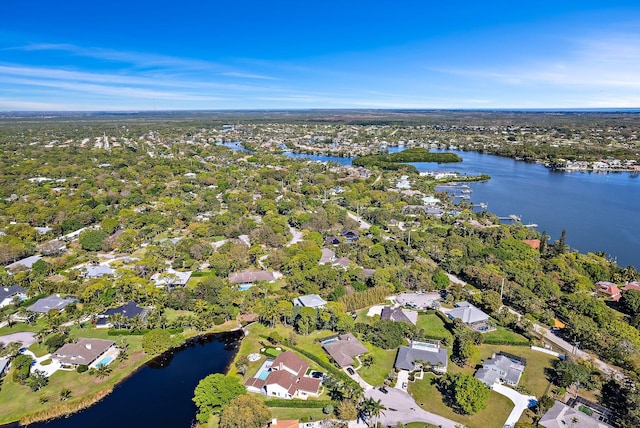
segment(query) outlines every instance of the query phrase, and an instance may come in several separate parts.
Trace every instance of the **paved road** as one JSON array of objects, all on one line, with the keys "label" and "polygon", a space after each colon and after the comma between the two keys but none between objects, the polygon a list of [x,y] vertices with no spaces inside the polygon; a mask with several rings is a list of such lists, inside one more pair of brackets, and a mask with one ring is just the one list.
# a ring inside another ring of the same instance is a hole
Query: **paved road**
[{"label": "paved road", "polygon": [[292,235],[292,239],[288,242],[287,247],[288,247],[297,243],[303,240],[303,234],[302,232],[297,230],[293,227],[289,225],[289,229]]},{"label": "paved road", "polygon": [[380,416],[379,421],[383,426],[395,426],[400,422],[404,423],[415,422],[423,422],[428,423],[445,428],[453,428],[463,425],[451,420],[424,410],[419,407],[411,395],[397,388],[387,388],[389,393],[385,394],[377,389],[372,389],[365,392],[365,398],[379,399],[386,408]]},{"label": "paved road", "polygon": [[514,407],[504,424],[505,427],[513,427],[520,418],[523,412],[529,407],[534,404],[532,401],[537,401],[536,397],[522,394],[506,386],[499,384],[494,384],[493,390],[507,397],[514,403]]},{"label": "paved road", "polygon": [[21,342],[23,348],[27,348],[36,342],[35,334],[31,332],[18,332],[3,336],[0,336],[0,345],[6,345],[12,342]]},{"label": "paved road", "polygon": [[365,221],[360,217],[358,217],[354,214],[350,212],[348,212],[347,215],[352,219],[358,222],[360,226],[361,229],[366,230],[370,229],[371,225]]},{"label": "paved road", "polygon": [[358,383],[363,389],[365,391],[371,390],[373,387],[372,385],[368,384],[365,380],[361,378],[357,371],[356,372],[355,370],[353,375],[349,374],[346,367],[343,370],[346,374]]}]

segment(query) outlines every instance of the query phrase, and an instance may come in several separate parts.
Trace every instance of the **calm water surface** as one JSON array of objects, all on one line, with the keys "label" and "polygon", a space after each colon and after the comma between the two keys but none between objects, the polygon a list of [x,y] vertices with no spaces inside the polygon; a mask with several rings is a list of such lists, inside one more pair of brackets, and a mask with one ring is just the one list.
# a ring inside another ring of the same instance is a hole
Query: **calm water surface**
[{"label": "calm water surface", "polygon": [[195,388],[199,380],[212,373],[223,373],[236,352],[242,332],[235,332],[208,336],[195,339],[172,353],[147,364],[131,377],[116,387],[113,392],[102,401],[87,409],[72,416],[43,423],[29,425],[30,428],[76,428],[155,427],[188,428],[194,420],[197,409],[191,400]]},{"label": "calm water surface", "polygon": [[[471,175],[488,174],[493,178],[486,182],[470,184],[473,191],[471,199],[474,203],[487,202],[489,211],[499,216],[518,215],[524,224],[536,223],[539,231],[546,231],[554,240],[558,239],[563,229],[567,230],[567,243],[573,248],[583,252],[603,251],[617,260],[620,266],[632,265],[640,270],[640,181],[637,174],[625,173],[556,172],[539,165],[496,156],[472,152],[452,151],[463,158],[463,162],[451,164],[413,163],[420,171],[438,170],[455,171]],[[349,165],[352,159],[320,156],[312,156],[314,160],[335,161]],[[307,155],[287,153],[288,157],[311,158]],[[395,152],[403,149],[390,147],[389,152]]]}]

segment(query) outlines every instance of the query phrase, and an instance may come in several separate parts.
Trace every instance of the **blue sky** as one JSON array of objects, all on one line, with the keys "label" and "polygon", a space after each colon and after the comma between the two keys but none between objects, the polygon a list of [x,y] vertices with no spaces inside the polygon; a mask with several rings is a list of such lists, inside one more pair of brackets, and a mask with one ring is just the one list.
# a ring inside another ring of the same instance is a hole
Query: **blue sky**
[{"label": "blue sky", "polygon": [[300,1],[149,1],[140,0],[66,1],[4,0],[0,14],[0,110],[111,110],[337,108],[609,108],[640,107],[640,1],[459,1],[455,2],[350,0]]}]

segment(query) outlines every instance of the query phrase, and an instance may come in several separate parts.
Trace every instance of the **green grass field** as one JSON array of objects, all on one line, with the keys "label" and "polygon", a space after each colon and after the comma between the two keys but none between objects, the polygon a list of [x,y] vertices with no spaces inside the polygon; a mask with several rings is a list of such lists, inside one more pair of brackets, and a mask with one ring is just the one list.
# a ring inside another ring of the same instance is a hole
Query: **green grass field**
[{"label": "green grass field", "polygon": [[443,402],[441,393],[437,390],[436,386],[432,381],[435,377],[429,374],[423,380],[409,383],[409,392],[420,406],[425,410],[448,418],[465,425],[469,428],[501,428],[506,420],[513,407],[513,403],[507,398],[499,394],[492,391],[488,401],[488,407],[485,409],[473,415],[461,415],[456,413]]},{"label": "green grass field", "polygon": [[424,331],[425,335],[449,340],[451,344],[453,339],[451,334],[445,326],[443,321],[434,313],[429,313],[427,314],[420,314],[418,318],[417,328]]},{"label": "green grass field", "polygon": [[529,343],[528,339],[521,335],[504,328],[505,327],[498,326],[496,330],[483,334],[483,338],[487,341],[505,341],[522,343],[527,344]]},{"label": "green grass field", "polygon": [[382,385],[387,375],[392,371],[398,349],[386,350],[374,346],[368,343],[364,343],[368,350],[369,348],[369,352],[374,358],[374,363],[368,368],[363,366],[357,370],[362,378],[370,384],[375,386]]}]

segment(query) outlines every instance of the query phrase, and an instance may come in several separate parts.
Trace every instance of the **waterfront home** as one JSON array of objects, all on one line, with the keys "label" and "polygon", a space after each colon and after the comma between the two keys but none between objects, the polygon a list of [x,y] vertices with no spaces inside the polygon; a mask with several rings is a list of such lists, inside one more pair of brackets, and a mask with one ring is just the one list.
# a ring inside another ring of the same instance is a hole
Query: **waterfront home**
[{"label": "waterfront home", "polygon": [[394,308],[390,306],[386,306],[382,308],[381,316],[381,320],[389,320],[397,322],[404,322],[415,326],[417,324],[418,316],[417,311],[407,309],[399,308]]},{"label": "waterfront home", "polygon": [[489,316],[469,302],[464,301],[456,303],[456,307],[448,312],[447,315],[450,319],[460,319],[471,328],[477,331],[482,331],[480,332],[488,331],[490,327],[488,326]]},{"label": "waterfront home", "polygon": [[[89,366],[96,362],[100,362],[105,354],[109,351],[115,348],[115,342],[109,340],[90,338],[79,338],[76,343],[67,343],[54,352],[50,358],[59,363],[62,367],[73,368],[77,367],[81,365]],[[103,362],[107,365],[111,360]]]},{"label": "waterfront home", "polygon": [[148,309],[139,307],[137,303],[130,301],[124,305],[114,308],[109,309],[96,315],[95,328],[110,328],[114,326],[113,319],[121,318],[124,323],[131,320],[137,316],[143,321],[146,317]]},{"label": "waterfront home", "polygon": [[610,297],[614,301],[619,301],[621,297],[620,291],[617,285],[613,283],[604,281],[601,281],[596,283],[597,288],[597,292],[604,294]]},{"label": "waterfront home", "polygon": [[519,357],[501,352],[492,356],[492,358],[488,359],[483,362],[483,367],[478,370],[474,376],[485,384],[490,388],[496,383],[505,383],[512,386],[516,386],[519,382],[526,365],[526,360]]},{"label": "waterfront home", "polygon": [[255,377],[247,380],[244,384],[249,392],[260,393],[267,395],[269,397],[275,397],[285,399],[292,399],[294,398],[305,399],[311,396],[318,396],[318,392],[322,379],[305,376],[309,368],[309,364],[292,352],[287,351],[278,355],[268,368],[264,364],[259,370]]},{"label": "waterfront home", "polygon": [[634,282],[629,282],[625,284],[625,285],[622,289],[622,291],[626,291],[633,290],[640,291],[640,281],[632,281]]},{"label": "waterfront home", "polygon": [[401,346],[398,351],[394,365],[396,369],[412,371],[429,368],[440,373],[446,373],[448,360],[447,349],[439,347],[438,343],[429,343],[413,341],[409,346]]},{"label": "waterfront home", "polygon": [[0,287],[0,308],[7,306],[14,303],[18,299],[26,299],[26,291],[23,287],[16,285],[12,286]]},{"label": "waterfront home", "polygon": [[532,248],[536,250],[538,250],[540,249],[541,241],[538,239],[526,239],[522,241]]},{"label": "waterfront home", "polygon": [[323,349],[330,355],[339,366],[344,368],[353,364],[355,357],[367,353],[369,350],[350,333],[347,333],[326,339],[322,344]]},{"label": "waterfront home", "polygon": [[53,295],[48,297],[42,298],[37,301],[32,305],[27,308],[29,311],[39,313],[45,314],[52,310],[56,310],[61,311],[68,305],[76,302],[75,298],[66,297],[68,298],[62,298],[58,295]]},{"label": "waterfront home", "polygon": [[293,301],[294,306],[307,307],[315,308],[316,309],[320,308],[324,308],[327,302],[318,295],[316,294],[306,295],[297,297]]}]

